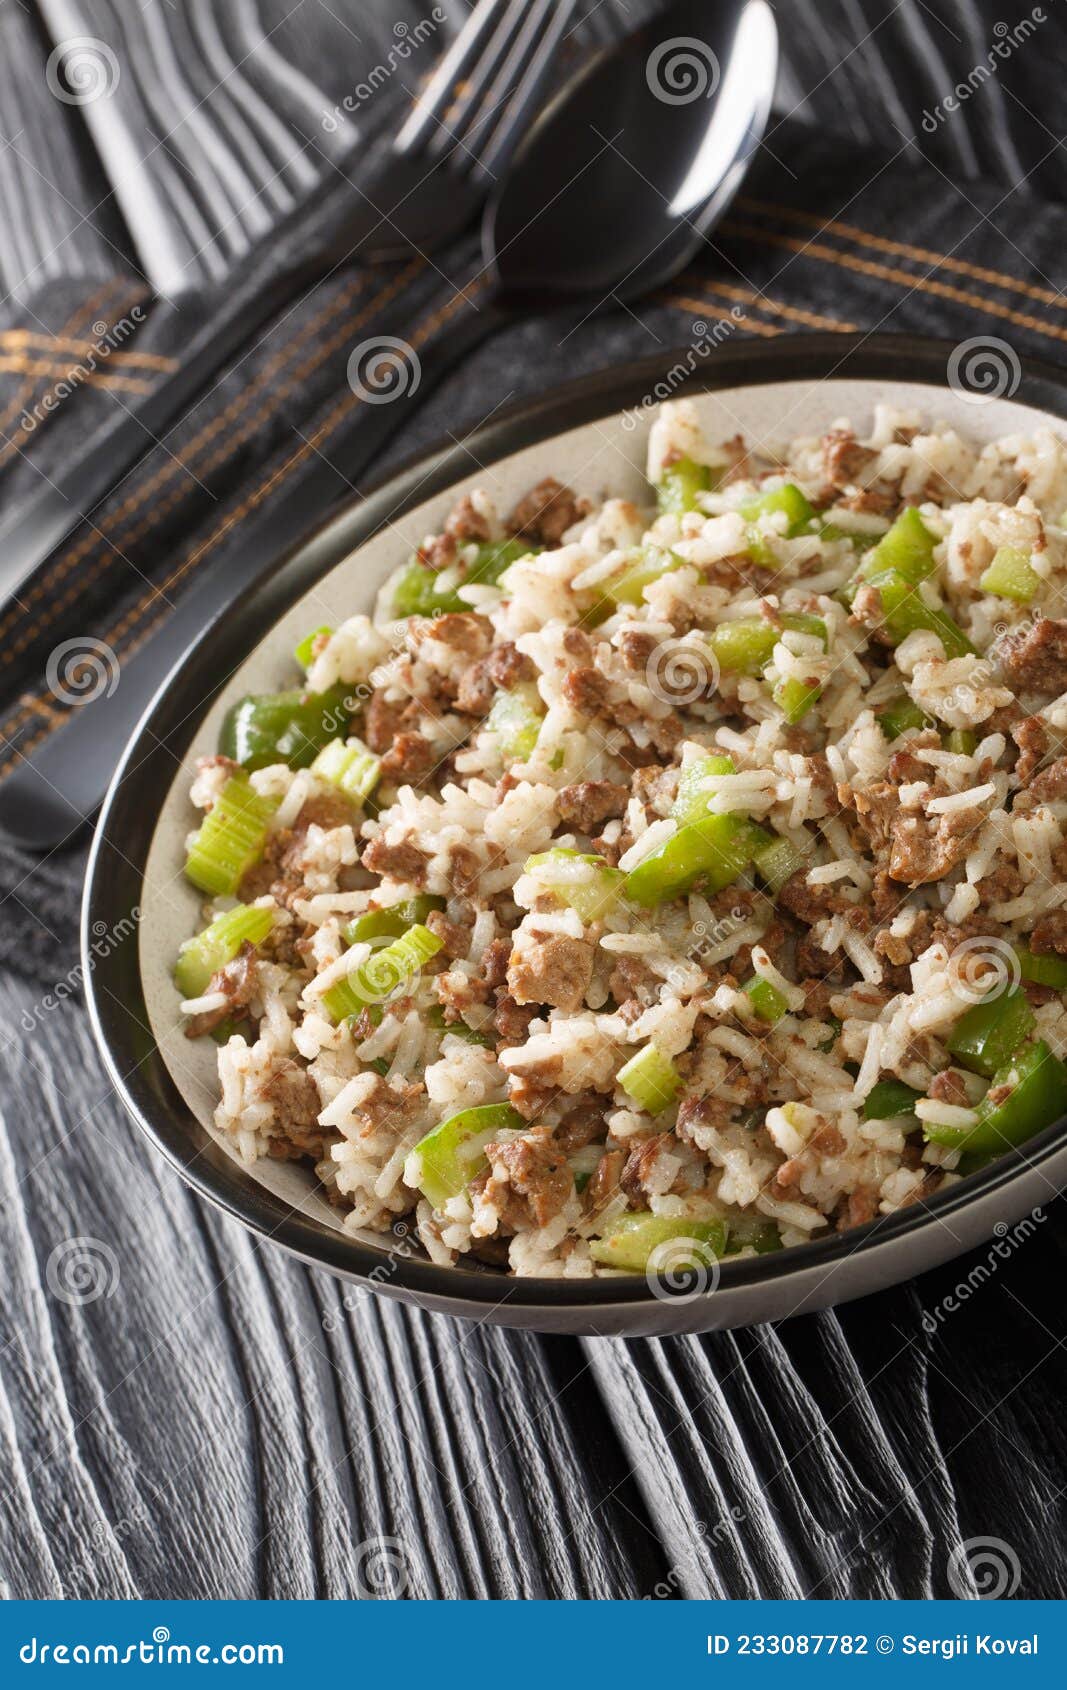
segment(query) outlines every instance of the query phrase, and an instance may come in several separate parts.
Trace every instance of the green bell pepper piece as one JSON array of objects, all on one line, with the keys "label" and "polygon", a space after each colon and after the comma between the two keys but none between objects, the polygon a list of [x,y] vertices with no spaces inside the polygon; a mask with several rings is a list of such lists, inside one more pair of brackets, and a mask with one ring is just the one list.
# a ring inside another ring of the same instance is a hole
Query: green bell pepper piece
[{"label": "green bell pepper piece", "polygon": [[1042,581],[1032,567],[1029,554],[1017,547],[1005,546],[997,549],[989,567],[980,579],[979,585],[984,592],[1024,603],[1031,602]]},{"label": "green bell pepper piece", "polygon": [[987,1095],[978,1106],[976,1123],[970,1127],[953,1127],[924,1122],[924,1134],[928,1140],[969,1153],[999,1152],[1022,1143],[1067,1113],[1067,1068],[1042,1040],[1024,1046],[1010,1061],[995,1073]]},{"label": "green bell pepper piece", "polygon": [[913,585],[931,576],[936,568],[933,556],[938,539],[925,526],[917,509],[909,507],[898,516],[888,531],[873,548],[853,576],[854,583],[891,570]]},{"label": "green bell pepper piece", "polygon": [[783,630],[816,635],[827,645],[827,631],[824,619],[802,613],[783,613],[781,617],[782,630],[761,617],[743,618],[719,624],[706,636],[721,671],[759,676],[770,661]]},{"label": "green bell pepper piece", "polygon": [[319,694],[294,691],[244,697],[231,707],[225,718],[219,741],[219,750],[251,772],[279,762],[294,769],[307,768],[330,739],[345,737],[351,713],[347,687],[339,685]]},{"label": "green bell pepper piece", "polygon": [[1032,1032],[1036,1024],[1035,1016],[1024,993],[1017,988],[975,1005],[959,1019],[946,1042],[948,1051],[965,1067],[988,1078],[1004,1067]]},{"label": "green bell pepper piece", "polygon": [[483,1149],[503,1130],[521,1130],[526,1124],[522,1116],[510,1104],[489,1104],[475,1107],[453,1114],[428,1133],[415,1147],[408,1165],[414,1164],[415,1184],[435,1209],[441,1209],[452,1199],[461,1195],[470,1183],[488,1165]]},{"label": "green bell pepper piece", "polygon": [[732,758],[721,755],[710,755],[693,761],[683,769],[679,779],[677,794],[669,812],[680,826],[687,825],[708,814],[708,801],[713,795],[713,789],[708,783],[718,776],[735,774],[736,770]]},{"label": "green bell pepper piece", "polygon": [[772,691],[773,702],[782,710],[789,725],[797,725],[821,697],[821,684],[815,681],[807,682],[793,675],[777,682]]},{"label": "green bell pepper piece", "polygon": [[313,661],[313,648],[316,641],[323,635],[330,636],[334,630],[328,625],[322,625],[309,633],[299,642],[294,651],[294,659],[305,672],[310,669]]},{"label": "green bell pepper piece", "polygon": [[[602,1239],[590,1241],[590,1253],[596,1262],[624,1271],[639,1273],[649,1270],[668,1272],[707,1265],[726,1252],[727,1224],[719,1219],[704,1221],[660,1216],[644,1213],[623,1215]],[[650,1257],[662,1246],[668,1246],[660,1263],[651,1262]],[[693,1248],[687,1253],[680,1241],[690,1242]],[[675,1248],[669,1248],[675,1241],[679,1241]]]},{"label": "green bell pepper piece", "polygon": [[938,635],[945,649],[946,657],[951,658],[974,652],[975,648],[955,621],[942,608],[930,606],[922,596],[919,586],[911,583],[899,571],[887,570],[869,577],[869,585],[877,589],[880,595],[885,626],[895,644],[900,643],[909,634],[920,629],[928,630]]},{"label": "green bell pepper piece", "polygon": [[923,1094],[895,1078],[877,1082],[868,1095],[863,1106],[864,1120],[887,1120],[914,1114],[915,1105]]},{"label": "green bell pepper piece", "polygon": [[454,587],[442,589],[437,586],[438,572],[413,557],[395,584],[392,609],[394,617],[425,616],[469,610],[470,606],[459,596],[459,587],[473,584],[496,585],[507,569],[521,558],[539,552],[542,548],[522,539],[514,538],[480,545],[474,560]]},{"label": "green bell pepper piece", "polygon": [[809,531],[816,517],[816,511],[799,487],[791,482],[741,506],[740,513],[746,522],[756,522],[760,516],[784,512],[788,518],[784,534],[792,539]]},{"label": "green bell pepper piece", "polygon": [[624,896],[643,907],[655,907],[698,886],[710,896],[735,881],[751,861],[755,852],[771,840],[767,832],[746,818],[731,814],[706,816],[684,827],[628,873]]},{"label": "green bell pepper piece", "polygon": [[1039,955],[1020,945],[1015,945],[1015,950],[1019,962],[1021,976],[1023,980],[1061,990],[1067,990],[1067,959],[1054,955]]},{"label": "green bell pepper piece", "polygon": [[696,508],[700,494],[710,491],[713,483],[713,472],[710,466],[698,463],[687,457],[682,457],[663,467],[656,485],[659,510],[665,513],[683,514]]},{"label": "green bell pepper piece", "polygon": [[614,575],[599,583],[599,589],[610,602],[610,606],[641,605],[645,588],[665,575],[684,566],[686,560],[669,550],[665,551],[649,545],[634,551],[618,575]]},{"label": "green bell pepper piece", "polygon": [[905,694],[901,694],[887,705],[884,710],[877,714],[876,719],[887,739],[893,741],[903,733],[921,731],[930,725],[930,720],[918,704]]},{"label": "green bell pepper piece", "polygon": [[343,936],[349,945],[356,943],[370,943],[383,938],[391,939],[400,937],[414,925],[424,923],[428,914],[445,909],[446,900],[442,896],[419,893],[414,897],[386,907],[368,911],[349,922],[343,931]]}]

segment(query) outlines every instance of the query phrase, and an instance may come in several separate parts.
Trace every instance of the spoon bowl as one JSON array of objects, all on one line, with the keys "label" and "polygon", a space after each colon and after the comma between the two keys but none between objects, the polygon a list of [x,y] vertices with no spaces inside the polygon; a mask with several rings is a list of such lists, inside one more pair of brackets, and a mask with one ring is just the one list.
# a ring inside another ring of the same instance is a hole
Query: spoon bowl
[{"label": "spoon bowl", "polygon": [[777,30],[768,0],[678,0],[647,25],[604,52],[548,109],[521,144],[504,183],[487,206],[483,221],[484,256],[502,297],[513,303],[633,299],[666,282],[690,261],[737,190],[767,123],[777,69]]}]

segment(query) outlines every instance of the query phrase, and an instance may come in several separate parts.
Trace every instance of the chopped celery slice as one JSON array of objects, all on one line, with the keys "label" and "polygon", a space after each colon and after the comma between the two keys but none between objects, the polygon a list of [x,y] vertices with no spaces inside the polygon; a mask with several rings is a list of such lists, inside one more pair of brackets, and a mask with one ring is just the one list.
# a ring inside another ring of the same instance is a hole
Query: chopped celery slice
[{"label": "chopped celery slice", "polygon": [[957,1021],[946,1042],[947,1050],[965,1067],[988,1078],[1005,1065],[1032,1032],[1036,1024],[1034,1013],[1021,989],[1017,988],[976,1004]]},{"label": "chopped celery slice", "polygon": [[555,847],[548,851],[531,856],[524,865],[524,873],[531,874],[576,912],[585,924],[601,919],[614,907],[622,893],[626,877],[623,872],[608,865],[596,855],[582,854],[567,847]]},{"label": "chopped celery slice", "polygon": [[774,1223],[746,1215],[740,1215],[729,1220],[729,1253],[733,1254],[742,1249],[750,1248],[758,1254],[769,1253],[783,1248],[779,1227]]},{"label": "chopped celery slice", "polygon": [[998,1152],[1022,1143],[1067,1113],[1067,1069],[1043,1040],[1023,1046],[994,1076],[987,1094],[977,1108],[977,1121],[970,1127],[953,1127],[924,1122],[925,1139],[953,1148],[970,1152]]},{"label": "chopped celery slice", "polygon": [[713,794],[713,788],[709,783],[718,776],[735,774],[736,770],[732,758],[720,755],[711,755],[692,761],[681,771],[677,794],[671,808],[671,815],[683,827],[708,814],[708,801]]},{"label": "chopped celery slice", "polygon": [[683,456],[662,468],[657,486],[658,508],[663,512],[682,514],[697,507],[699,496],[711,489],[713,478],[712,468]]},{"label": "chopped celery slice", "polygon": [[282,762],[295,769],[309,766],[323,746],[346,731],[352,710],[347,687],[340,685],[322,693],[291,691],[272,694],[246,696],[232,706],[224,721],[219,744],[220,751],[251,771]]},{"label": "chopped celery slice", "polygon": [[384,1003],[411,983],[426,962],[442,948],[443,941],[423,925],[415,924],[403,935],[374,953],[361,965],[328,988],[321,996],[321,1003],[333,1020],[339,1022],[351,1015],[358,1015],[366,1006]]},{"label": "chopped celery slice", "polygon": [[877,1083],[868,1095],[863,1106],[864,1120],[887,1120],[914,1114],[915,1105],[921,1098],[922,1094],[899,1080],[889,1079]]},{"label": "chopped celery slice", "polygon": [[923,597],[919,586],[911,583],[898,571],[888,570],[869,577],[869,585],[878,590],[881,600],[884,624],[894,643],[899,643],[909,634],[919,629],[929,630],[940,637],[948,659],[974,652],[974,647],[955,621],[941,608],[929,605]]},{"label": "chopped celery slice", "polygon": [[781,487],[741,506],[740,513],[746,522],[756,522],[761,515],[784,512],[787,517],[786,536],[792,538],[807,532],[816,515],[814,508],[799,487],[792,483],[787,483]]},{"label": "chopped celery slice", "polygon": [[545,710],[535,682],[523,682],[508,691],[497,693],[485,722],[485,727],[498,735],[498,742],[501,755],[506,761],[524,762],[531,756],[535,748]]},{"label": "chopped celery slice", "polygon": [[382,938],[399,938],[414,925],[424,923],[427,914],[445,909],[446,900],[439,895],[417,894],[412,898],[383,908],[368,911],[352,920],[342,932],[348,944],[373,942]]},{"label": "chopped celery slice", "polygon": [[405,1177],[420,1190],[434,1208],[441,1209],[452,1199],[461,1195],[468,1185],[486,1166],[484,1147],[502,1131],[522,1129],[526,1124],[522,1116],[509,1104],[491,1104],[474,1107],[454,1114],[439,1124],[416,1145],[405,1166]]},{"label": "chopped celery slice", "polygon": [[275,911],[271,909],[241,905],[219,916],[199,934],[183,943],[179,950],[174,972],[175,983],[184,1000],[197,998],[205,993],[213,975],[236,957],[245,941],[257,946],[267,937],[273,925]]},{"label": "chopped celery slice", "polygon": [[674,1063],[651,1042],[632,1056],[618,1072],[618,1082],[640,1109],[652,1114],[657,1114],[668,1108],[675,1099],[682,1085],[682,1079]]},{"label": "chopped celery slice", "polygon": [[801,680],[793,675],[777,682],[773,689],[772,696],[774,703],[782,710],[789,725],[797,725],[820,698],[822,689],[820,682]]},{"label": "chopped celery slice", "polygon": [[1029,603],[1040,585],[1040,578],[1032,567],[1029,554],[1017,547],[1004,546],[997,549],[989,567],[981,577],[979,584],[984,592],[1025,603]]},{"label": "chopped celery slice", "polygon": [[757,1018],[771,1025],[775,1024],[788,1013],[788,1004],[784,994],[768,981],[758,976],[748,982],[743,988],[744,993],[750,998],[753,1011]]},{"label": "chopped celery slice", "polygon": [[299,642],[294,651],[294,659],[305,672],[309,670],[314,660],[313,646],[321,636],[331,636],[334,631],[329,625],[322,625],[309,633]]},{"label": "chopped celery slice", "polygon": [[945,749],[955,754],[973,755],[977,744],[977,735],[970,730],[953,729],[947,735],[945,741]]},{"label": "chopped celery slice", "polygon": [[883,711],[878,713],[876,719],[887,739],[891,741],[906,732],[920,731],[930,725],[929,719],[918,704],[905,693],[890,701]]},{"label": "chopped celery slice", "polygon": [[355,804],[362,804],[371,794],[379,781],[381,770],[381,759],[376,756],[358,739],[350,738],[346,741],[333,739],[320,750],[311,766],[311,772],[352,800]]},{"label": "chopped celery slice", "polygon": [[803,613],[782,613],[781,628],[761,617],[744,618],[721,623],[708,634],[708,641],[722,671],[759,676],[769,663],[783,630],[818,636],[825,647],[827,643],[826,623],[822,618]]},{"label": "chopped celery slice", "polygon": [[603,1238],[590,1241],[590,1252],[594,1260],[603,1265],[630,1272],[671,1272],[708,1265],[726,1252],[727,1226],[722,1219],[704,1220],[655,1216],[648,1213],[623,1215]]},{"label": "chopped celery slice", "polygon": [[1067,960],[1057,955],[1039,955],[1020,945],[1015,945],[1015,949],[1019,962],[1021,975],[1024,980],[1059,990],[1067,990]]},{"label": "chopped celery slice", "polygon": [[772,892],[777,893],[790,877],[806,866],[807,856],[787,839],[775,836],[758,849],[754,856],[755,868]]},{"label": "chopped celery slice", "polygon": [[599,589],[613,605],[641,605],[645,588],[665,575],[684,566],[687,561],[672,551],[659,549],[648,545],[634,551],[621,571],[599,583]]},{"label": "chopped celery slice", "polygon": [[644,907],[655,907],[698,886],[710,896],[733,883],[750,863],[756,851],[767,844],[771,838],[766,831],[744,817],[731,814],[709,815],[682,828],[630,871],[626,879],[625,896]]},{"label": "chopped celery slice", "polygon": [[261,859],[266,843],[269,820],[277,806],[277,800],[260,796],[252,789],[247,774],[241,771],[231,775],[190,843],[185,868],[186,877],[200,889],[212,896],[235,896],[243,875]]},{"label": "chopped celery slice", "polygon": [[440,590],[437,584],[438,572],[413,557],[397,580],[394,590],[392,611],[395,617],[424,616],[468,610],[470,606],[459,595],[459,587],[473,584],[496,585],[507,569],[521,558],[539,552],[542,548],[522,539],[509,539],[480,545],[474,561],[454,586]]}]

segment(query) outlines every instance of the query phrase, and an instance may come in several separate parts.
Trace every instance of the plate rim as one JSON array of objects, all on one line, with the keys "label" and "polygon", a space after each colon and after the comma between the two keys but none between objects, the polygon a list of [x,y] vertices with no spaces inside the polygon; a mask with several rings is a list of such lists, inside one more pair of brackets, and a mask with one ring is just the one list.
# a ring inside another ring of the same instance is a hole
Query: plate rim
[{"label": "plate rim", "polygon": [[[100,958],[93,949],[93,935],[113,930],[139,906],[128,889],[140,883],[159,813],[155,803],[141,806],[124,784],[128,764],[151,769],[177,742],[188,742],[227,678],[186,718],[181,709],[183,686],[211,653],[241,644],[247,656],[291,605],[320,578],[397,514],[469,478],[471,456],[486,464],[646,400],[648,387],[672,374],[694,349],[691,341],[643,359],[595,371],[509,405],[459,438],[437,440],[386,474],[323,521],[310,517],[306,536],[285,552],[267,582],[247,590],[230,610],[211,621],[161,683],[132,735],[110,785],[93,837],[82,904],[81,957],[92,1030],[116,1094],[139,1129],[194,1191],[257,1234],[312,1265],[410,1300],[487,1318],[510,1307],[551,1317],[563,1309],[643,1314],[681,1300],[657,1295],[641,1276],[588,1279],[508,1278],[479,1267],[439,1266],[420,1256],[362,1243],[294,1209],[225,1154],[190,1113],[131,1002],[140,985],[139,968],[123,970],[121,945]],[[670,396],[796,380],[843,379],[907,382],[948,390],[947,362],[959,343],[945,337],[861,332],[794,335],[717,346],[707,362],[673,381]],[[1018,1188],[1060,1151],[1063,1122],[1056,1122],[1031,1141],[927,1202],[781,1253],[723,1263],[713,1303],[720,1308],[731,1293],[786,1286],[810,1269],[842,1277],[836,1301],[847,1299],[847,1262],[870,1264],[872,1257],[990,1198]],[[1067,425],[1067,369],[1033,358],[1019,358],[1020,380],[1006,399],[1058,414]],[[255,596],[252,638],[234,639],[235,614]],[[883,1288],[915,1276],[889,1270]],[[1034,384],[1052,389],[1041,401],[1027,397]],[[389,1283],[375,1277],[391,1259]],[[962,1241],[940,1261],[973,1245]],[[147,1077],[153,1054],[161,1073]]]}]

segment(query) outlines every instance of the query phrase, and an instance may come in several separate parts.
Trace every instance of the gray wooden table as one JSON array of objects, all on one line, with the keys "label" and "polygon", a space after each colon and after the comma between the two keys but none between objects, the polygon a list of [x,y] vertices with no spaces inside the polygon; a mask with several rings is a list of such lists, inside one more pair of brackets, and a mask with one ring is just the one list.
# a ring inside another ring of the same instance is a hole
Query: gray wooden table
[{"label": "gray wooden table", "polygon": [[[778,1328],[667,1342],[543,1339],[428,1316],[349,1289],[288,1259],[196,1200],[141,1140],[111,1095],[78,998],[73,910],[83,859],[76,855],[7,878],[0,934],[0,1244],[4,1289],[0,1315],[0,1580],[14,1597],[470,1597],[943,1596],[992,1588],[1040,1598],[1065,1595],[1064,1204],[1052,1199],[1025,1242],[995,1258],[983,1250],[913,1285]],[[988,4],[804,2],[779,8],[786,51],[779,103],[862,144],[906,126],[941,171],[1010,182],[1029,170],[1048,195],[1062,198],[1061,33],[931,137],[921,112],[984,54],[997,13]],[[7,283],[92,205],[92,164],[47,126],[12,68],[25,47],[26,9],[0,0],[0,130],[39,138],[0,153],[1,263]],[[272,110],[341,98],[347,77],[316,70],[359,25],[365,9],[306,0],[277,32]],[[137,99],[120,109],[129,137],[172,73],[159,29],[181,31],[184,72],[198,90],[210,85],[210,5],[123,8]],[[197,136],[183,131],[152,164],[160,194],[196,166]],[[206,207],[186,194],[171,232],[189,260]],[[101,35],[120,14],[103,0],[55,9]],[[300,165],[279,159],[279,197],[300,191]],[[122,241],[104,213],[88,222],[87,242]],[[34,193],[34,170],[67,185],[60,200]],[[227,29],[251,27],[255,5],[226,9]],[[222,135],[228,115],[205,95],[207,114]],[[236,248],[250,231],[230,224],[225,238]]]}]

